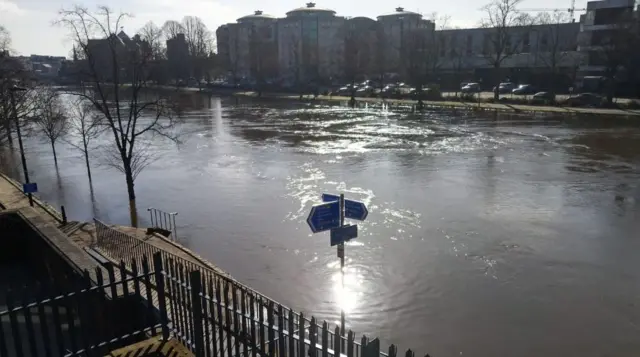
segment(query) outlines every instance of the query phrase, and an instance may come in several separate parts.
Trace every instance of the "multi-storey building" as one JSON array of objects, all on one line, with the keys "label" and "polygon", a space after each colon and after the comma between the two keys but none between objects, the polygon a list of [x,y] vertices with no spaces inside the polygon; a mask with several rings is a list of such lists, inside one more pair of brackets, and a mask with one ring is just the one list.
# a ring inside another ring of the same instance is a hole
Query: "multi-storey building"
[{"label": "multi-storey building", "polygon": [[[509,28],[503,48],[496,48],[495,44],[503,41],[496,41],[496,29],[487,28],[457,29],[437,31],[437,66],[441,73],[442,81],[447,82],[448,86],[455,85],[466,78],[484,82],[490,86],[505,79],[547,86],[565,86],[573,82],[580,59],[576,46],[576,40],[580,25],[576,23],[560,23]],[[562,77],[554,79],[549,76]]]},{"label": "multi-storey building", "polygon": [[601,76],[606,74],[607,68],[607,59],[602,56],[603,46],[609,44],[611,37],[617,35],[616,30],[622,21],[628,21],[633,14],[634,8],[634,0],[604,0],[588,2],[586,14],[581,17],[580,33],[578,39],[578,50],[582,56],[582,61],[579,70],[580,77],[597,76]]},{"label": "multi-storey building", "polygon": [[256,11],[252,14],[238,18],[236,23],[225,24],[216,30],[218,53],[222,63],[229,73],[236,81],[243,78],[266,79],[275,77],[278,73],[278,62],[277,19],[273,16],[265,14],[261,11]]},{"label": "multi-storey building", "polygon": [[401,7],[397,7],[393,13],[378,16],[378,25],[380,29],[378,41],[382,49],[380,52],[380,62],[384,64],[384,72],[390,74],[395,74],[402,76],[406,71],[410,61],[408,47],[413,45],[416,36],[421,37],[427,37],[433,34],[435,27],[433,22],[425,19],[421,14],[415,12],[407,11]]},{"label": "multi-storey building", "polygon": [[181,79],[186,81],[189,77],[191,70],[191,64],[189,60],[189,48],[184,34],[177,34],[175,37],[171,38],[166,41],[167,55],[167,61],[170,77],[174,79]]},{"label": "multi-storey building", "polygon": [[[286,81],[299,83],[320,82],[389,76],[410,77],[408,69],[417,60],[413,51],[416,41],[428,44],[420,55],[430,57],[432,69],[438,71],[437,80],[449,87],[456,86],[463,80],[483,81],[488,87],[499,81],[507,79],[549,86],[568,86],[577,78],[601,70],[588,53],[599,37],[597,31],[606,31],[607,23],[621,11],[631,11],[634,0],[604,0],[589,2],[587,14],[579,22],[513,27],[508,29],[507,43],[500,59],[496,59],[491,37],[496,35],[496,29],[486,28],[457,29],[436,31],[434,22],[423,18],[421,14],[398,7],[392,13],[378,16],[376,20],[363,17],[348,18],[337,16],[334,10],[317,7],[314,2],[288,12],[284,18],[277,18],[265,15],[260,12],[238,19],[237,23],[224,25],[217,30],[219,55],[230,70],[244,77],[257,78],[256,54],[268,57],[274,68],[268,73]],[[260,47],[266,43],[271,50],[265,51]],[[255,36],[256,31],[264,33],[264,37]],[[578,48],[578,37],[583,45]]]},{"label": "multi-storey building", "polygon": [[355,17],[346,20],[344,26],[342,35],[344,39],[343,74],[345,80],[351,81],[377,77],[385,73],[386,66],[382,61],[384,53],[383,49],[378,45],[381,34],[378,24],[375,20],[365,17]]},{"label": "multi-storey building", "polygon": [[292,10],[286,13],[286,17],[278,20],[278,47],[280,74],[285,81],[306,82],[317,82],[343,76],[343,60],[344,52],[343,31],[345,18],[337,16],[333,10],[316,7],[314,2],[309,2],[306,6]]}]

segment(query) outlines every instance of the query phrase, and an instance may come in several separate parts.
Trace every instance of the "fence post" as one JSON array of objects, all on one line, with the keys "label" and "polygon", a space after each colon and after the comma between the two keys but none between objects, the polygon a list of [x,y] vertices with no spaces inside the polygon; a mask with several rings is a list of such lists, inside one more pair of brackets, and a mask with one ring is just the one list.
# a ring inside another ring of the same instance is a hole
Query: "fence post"
[{"label": "fence post", "polygon": [[173,226],[173,240],[177,241],[178,238],[177,231],[176,221],[175,218],[178,213],[176,212],[172,214]]},{"label": "fence post", "polygon": [[[380,353],[380,340],[377,338],[373,339],[375,340],[370,341],[365,345],[364,346],[363,344],[361,357],[379,357]],[[363,339],[364,341],[364,336]]]},{"label": "fence post", "polygon": [[193,318],[193,336],[195,348],[195,353],[196,357],[204,357],[204,353],[205,347],[203,337],[203,327],[202,304],[201,296],[200,295],[202,290],[201,281],[201,274],[199,270],[190,271],[191,297],[191,303]]},{"label": "fence post", "polygon": [[322,357],[328,357],[328,347],[329,343],[328,330],[328,325],[326,321],[324,321],[322,327],[321,337],[322,341],[321,340],[322,352]]},{"label": "fence post", "polygon": [[388,353],[388,357],[396,357],[397,353],[397,349],[395,345],[393,345],[393,344],[389,346]]},{"label": "fence post", "polygon": [[61,207],[62,220],[62,224],[67,224],[67,218],[65,208],[63,204]]},{"label": "fence post", "polygon": [[157,290],[158,302],[159,306],[161,323],[162,333],[162,337],[165,341],[169,339],[169,334],[168,319],[167,315],[164,279],[162,272],[163,268],[162,261],[162,257],[160,252],[158,252],[153,255],[154,269],[155,278]]}]

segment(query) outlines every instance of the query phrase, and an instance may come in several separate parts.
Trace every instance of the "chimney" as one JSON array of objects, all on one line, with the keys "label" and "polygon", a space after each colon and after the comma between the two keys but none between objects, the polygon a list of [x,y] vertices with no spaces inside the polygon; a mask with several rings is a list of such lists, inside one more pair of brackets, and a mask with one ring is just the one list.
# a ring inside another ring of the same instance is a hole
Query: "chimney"
[{"label": "chimney", "polygon": [[316,4],[312,2],[310,2],[306,4],[307,8],[314,8]]},{"label": "chimney", "polygon": [[262,15],[263,13],[264,12],[260,10],[256,10],[254,13],[254,15]]},{"label": "chimney", "polygon": [[396,10],[396,12],[403,12],[404,10],[404,8],[402,7],[398,7],[394,10]]}]

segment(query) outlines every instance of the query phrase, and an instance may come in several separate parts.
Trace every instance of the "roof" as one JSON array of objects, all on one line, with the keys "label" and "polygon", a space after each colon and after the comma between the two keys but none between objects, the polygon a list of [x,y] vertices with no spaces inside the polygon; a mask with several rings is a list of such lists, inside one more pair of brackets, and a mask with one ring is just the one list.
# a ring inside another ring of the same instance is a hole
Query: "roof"
[{"label": "roof", "polygon": [[376,21],[368,17],[362,16],[357,16],[355,17],[349,18],[348,21],[359,21],[357,22],[364,21],[369,21],[374,22]]},{"label": "roof", "polygon": [[286,13],[287,16],[289,16],[301,14],[306,13],[319,14],[323,13],[326,14],[333,15],[337,12],[336,11],[329,9],[323,8],[319,8],[315,7],[316,3],[310,2],[306,4],[306,7],[302,7],[294,9]]},{"label": "roof", "polygon": [[397,17],[404,16],[417,16],[422,17],[422,15],[418,13],[410,11],[406,11],[403,7],[399,7],[395,9],[395,12],[378,16],[378,19],[383,18]]},{"label": "roof", "polygon": [[275,20],[276,18],[277,17],[271,15],[265,14],[261,10],[257,10],[252,14],[241,17],[237,19],[237,22],[251,21],[254,20]]}]

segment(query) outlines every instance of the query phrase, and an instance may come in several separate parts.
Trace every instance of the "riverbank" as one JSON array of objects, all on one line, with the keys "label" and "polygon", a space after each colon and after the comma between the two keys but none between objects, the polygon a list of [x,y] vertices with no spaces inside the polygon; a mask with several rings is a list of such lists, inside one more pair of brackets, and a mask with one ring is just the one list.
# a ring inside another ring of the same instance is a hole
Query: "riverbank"
[{"label": "riverbank", "polygon": [[[34,196],[34,208],[46,222],[58,228],[75,244],[83,249],[91,248],[96,243],[96,225],[92,222],[64,221],[62,213],[57,209]],[[232,279],[227,273],[187,248],[158,234],[150,233],[144,228],[137,228],[128,226],[110,225],[110,227],[148,243],[162,250],[172,254],[189,262],[214,271],[218,274]],[[29,198],[21,191],[21,184],[0,172],[0,210],[9,210],[25,208],[29,206]]]},{"label": "riverbank", "polygon": [[[423,101],[425,108],[458,110],[471,111],[492,111],[517,113],[581,115],[616,116],[636,117],[640,115],[640,110],[634,109],[606,108],[592,108],[532,105],[501,103],[473,102],[465,102],[449,100],[442,100],[438,101]],[[389,99],[358,97],[356,99],[357,103],[384,104],[395,106],[401,105],[406,106],[412,106],[417,105],[417,100],[403,99]],[[314,95],[304,95],[303,100],[311,100],[333,102],[348,102],[351,98],[344,96],[336,96],[320,95],[314,98]],[[300,100],[299,95],[280,93],[264,93],[259,98],[265,98],[285,100]],[[258,92],[244,91],[226,93],[233,96],[258,98]],[[210,93],[225,95],[225,93],[215,91]]]}]

